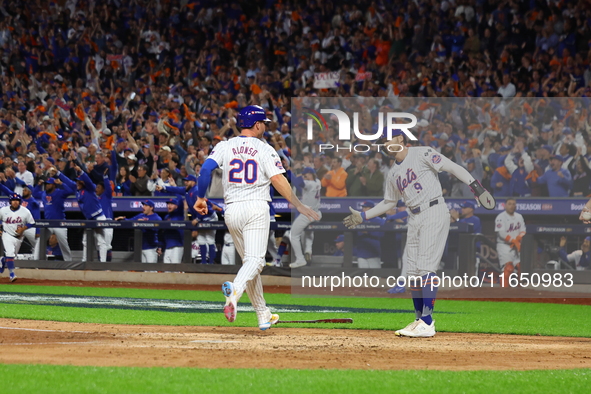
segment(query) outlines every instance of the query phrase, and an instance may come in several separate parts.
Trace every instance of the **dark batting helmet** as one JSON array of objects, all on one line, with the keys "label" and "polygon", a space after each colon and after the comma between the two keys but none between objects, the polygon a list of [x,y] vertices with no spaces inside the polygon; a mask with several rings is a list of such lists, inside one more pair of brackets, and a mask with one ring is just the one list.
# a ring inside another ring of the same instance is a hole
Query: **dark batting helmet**
[{"label": "dark batting helmet", "polygon": [[252,128],[257,122],[261,121],[266,123],[272,121],[267,118],[265,110],[261,106],[255,105],[243,107],[238,116],[238,124],[240,128]]}]

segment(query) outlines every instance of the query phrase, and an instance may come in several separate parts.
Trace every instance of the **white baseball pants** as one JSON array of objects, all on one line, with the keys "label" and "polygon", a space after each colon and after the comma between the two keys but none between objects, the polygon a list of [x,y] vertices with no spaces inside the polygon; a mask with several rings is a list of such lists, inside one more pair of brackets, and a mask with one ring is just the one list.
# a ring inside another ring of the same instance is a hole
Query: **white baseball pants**
[{"label": "white baseball pants", "polygon": [[2,234],[2,240],[4,248],[4,253],[6,257],[11,257],[15,258],[19,251],[22,243],[22,237],[18,238],[8,234],[5,230]]},{"label": "white baseball pants", "polygon": [[[61,251],[64,259],[64,261],[72,261],[71,250],[68,241],[67,232],[67,228],[50,228],[48,229],[51,234],[55,234]],[[85,253],[82,258],[85,259]],[[44,244],[43,247],[47,247]]]},{"label": "white baseball pants", "polygon": [[[104,228],[93,228],[94,236],[94,241],[96,245],[96,248],[99,252],[99,262],[106,262],[107,252],[107,246],[104,232]],[[82,262],[86,262],[87,248],[87,234],[85,230],[84,232],[82,243],[83,243]],[[95,220],[103,221],[107,220],[104,215],[99,215]],[[64,259],[65,261],[65,254]]]},{"label": "white baseball pants", "polygon": [[410,213],[408,223],[407,240],[405,249],[408,264],[407,275],[422,276],[427,274],[436,272],[440,264],[449,232],[450,222],[450,217],[449,212],[445,203],[440,203],[416,214]]},{"label": "white baseball pants", "polygon": [[237,302],[241,297],[243,293],[247,292],[257,316],[259,324],[268,322],[271,317],[271,313],[264,300],[262,281],[260,277],[260,273],[265,265],[265,256],[267,248],[270,225],[270,219],[268,202],[262,201],[248,201],[232,203],[227,205],[225,219],[226,223],[234,241],[235,246],[242,259],[243,264],[233,283],[235,288]]},{"label": "white baseball pants", "polygon": [[157,263],[158,261],[158,257],[157,250],[158,249],[155,248],[151,249],[143,249],[142,252],[142,263]]},{"label": "white baseball pants", "polygon": [[[311,253],[314,236],[314,231],[305,231],[306,227],[313,222],[307,216],[300,214],[294,221],[291,228],[290,238],[292,250],[292,261],[300,261],[304,260],[304,255],[302,249],[302,243],[305,244],[306,253]],[[320,216],[322,219],[322,212],[316,211]]]}]

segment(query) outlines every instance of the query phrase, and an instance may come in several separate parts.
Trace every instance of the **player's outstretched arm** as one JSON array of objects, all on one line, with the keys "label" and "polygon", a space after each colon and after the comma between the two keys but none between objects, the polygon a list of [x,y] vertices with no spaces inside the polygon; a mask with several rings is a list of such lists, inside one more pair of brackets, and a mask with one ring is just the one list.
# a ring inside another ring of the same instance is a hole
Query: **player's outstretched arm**
[{"label": "player's outstretched arm", "polygon": [[357,211],[350,207],[351,215],[347,216],[343,221],[344,225],[348,228],[352,228],[356,226],[366,220],[380,216],[384,214],[395,207],[397,202],[395,201],[389,201],[383,200],[368,211],[364,212]]},{"label": "player's outstretched arm", "polygon": [[489,210],[495,209],[496,202],[493,196],[483,187],[479,181],[474,179],[466,169],[449,160],[445,160],[443,165],[441,167],[441,171],[445,171],[450,173],[464,183],[470,186],[472,191],[474,194],[478,204]]},{"label": "player's outstretched arm", "polygon": [[320,218],[317,212],[316,212],[306,205],[303,204],[293,192],[291,186],[283,174],[277,174],[270,178],[272,184],[274,188],[296,208],[299,212],[307,217],[312,220],[319,220]]},{"label": "player's outstretched arm", "polygon": [[198,198],[194,204],[193,209],[202,215],[206,215],[208,212],[207,203],[205,197],[208,188],[211,182],[211,174],[215,169],[219,167],[218,163],[214,159],[208,158],[204,163],[201,169],[198,180],[198,193],[197,191]]}]

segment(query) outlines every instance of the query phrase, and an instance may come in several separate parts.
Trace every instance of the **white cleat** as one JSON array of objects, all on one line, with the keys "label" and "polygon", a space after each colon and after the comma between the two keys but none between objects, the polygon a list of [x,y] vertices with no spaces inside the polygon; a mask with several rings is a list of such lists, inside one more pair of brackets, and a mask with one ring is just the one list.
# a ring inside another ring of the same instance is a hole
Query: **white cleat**
[{"label": "white cleat", "polygon": [[226,281],[222,286],[222,291],[226,299],[226,303],[224,307],[224,312],[226,319],[230,322],[234,322],[236,318],[237,312],[237,308],[236,293],[232,282]]},{"label": "white cleat", "polygon": [[420,338],[428,337],[432,337],[436,334],[435,327],[435,321],[432,322],[431,325],[427,325],[422,319],[418,319],[404,328],[400,330],[395,331],[395,335],[409,337],[422,337]]},{"label": "white cleat", "polygon": [[265,323],[259,324],[259,329],[264,331],[271,327],[271,326],[276,324],[279,320],[279,315],[277,314],[272,314],[271,317],[270,321]]},{"label": "white cleat", "polygon": [[300,261],[296,261],[290,264],[289,267],[292,268],[298,268],[303,267],[307,265],[307,262],[304,260]]}]

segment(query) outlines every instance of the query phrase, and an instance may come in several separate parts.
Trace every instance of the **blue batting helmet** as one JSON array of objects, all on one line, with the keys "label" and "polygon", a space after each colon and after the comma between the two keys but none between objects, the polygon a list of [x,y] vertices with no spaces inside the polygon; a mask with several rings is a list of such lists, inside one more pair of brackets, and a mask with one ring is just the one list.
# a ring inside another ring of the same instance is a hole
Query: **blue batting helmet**
[{"label": "blue batting helmet", "polygon": [[271,122],[271,120],[266,117],[266,112],[261,106],[255,105],[243,107],[238,116],[238,126],[241,128],[252,128],[258,121],[267,122]]},{"label": "blue batting helmet", "polygon": [[12,193],[9,199],[10,201],[14,200],[18,200],[20,203],[22,200],[22,199],[20,195],[15,193],[13,195]]}]

